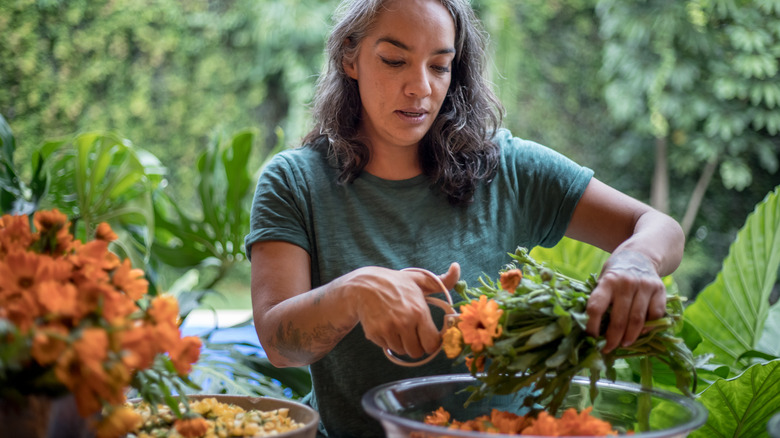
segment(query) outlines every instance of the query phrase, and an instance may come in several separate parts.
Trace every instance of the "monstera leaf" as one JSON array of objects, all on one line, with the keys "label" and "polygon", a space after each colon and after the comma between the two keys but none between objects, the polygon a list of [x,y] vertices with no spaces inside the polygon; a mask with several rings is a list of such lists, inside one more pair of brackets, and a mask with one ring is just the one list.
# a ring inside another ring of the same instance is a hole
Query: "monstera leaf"
[{"label": "monstera leaf", "polygon": [[[770,309],[769,296],[776,282],[778,269],[780,265],[780,185],[758,205],[736,237],[715,281],[706,287],[684,313],[685,322],[696,328],[702,339],[693,353],[698,354],[713,354],[715,362],[730,366],[736,374],[749,365],[743,354],[759,349],[764,332]],[[776,349],[779,332],[771,335]],[[777,326],[776,321],[770,328]]]},{"label": "monstera leaf", "polygon": [[709,411],[708,419],[705,425],[691,434],[691,438],[730,437],[751,437],[767,436],[766,427],[768,421],[774,414],[780,412],[780,359],[762,364],[757,364],[749,368],[739,377],[727,380],[719,380],[705,390],[698,399]]},{"label": "monstera leaf", "polygon": [[[249,213],[254,187],[251,175],[256,169],[250,167],[252,154],[257,133],[252,130],[242,130],[227,138],[221,135],[214,138],[198,159],[197,202],[191,202],[187,205],[192,208],[186,210],[163,192],[156,193],[154,203],[156,237],[153,250],[154,256],[164,264],[178,268],[190,268],[215,264],[223,272],[231,265],[242,260],[244,256],[243,241],[249,230]],[[259,159],[261,169],[276,153],[284,148],[284,138],[281,131],[277,130],[277,146]]]}]

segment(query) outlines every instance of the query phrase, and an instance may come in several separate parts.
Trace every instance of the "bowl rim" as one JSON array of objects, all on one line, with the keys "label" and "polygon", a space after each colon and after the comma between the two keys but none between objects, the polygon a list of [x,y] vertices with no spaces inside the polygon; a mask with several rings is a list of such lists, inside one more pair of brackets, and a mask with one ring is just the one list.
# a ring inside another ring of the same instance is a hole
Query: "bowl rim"
[{"label": "bowl rim", "polygon": [[[421,422],[398,416],[379,409],[375,401],[377,394],[391,388],[405,389],[432,383],[447,382],[473,382],[477,379],[469,373],[464,374],[438,375],[404,379],[386,383],[373,388],[364,394],[361,401],[363,408],[368,414],[381,422],[385,420],[391,420],[400,425],[420,432],[435,433],[456,437],[474,437],[474,432],[448,429],[439,426],[427,425]],[[697,400],[668,391],[656,389],[644,389],[639,385],[631,382],[615,381],[601,379],[597,381],[598,388],[610,388],[628,390],[635,393],[640,392],[647,392],[664,399],[676,402],[688,408],[692,413],[692,419],[685,424],[658,431],[640,432],[631,436],[642,438],[663,438],[671,436],[678,436],[699,428],[705,423],[708,417],[708,410]],[[590,385],[590,379],[582,376],[577,376],[572,379],[572,383]],[[519,435],[497,434],[483,434],[487,437],[504,438],[515,437]]]},{"label": "bowl rim", "polygon": [[767,424],[767,431],[770,437],[775,438],[780,436],[780,412],[779,412],[771,416]]}]

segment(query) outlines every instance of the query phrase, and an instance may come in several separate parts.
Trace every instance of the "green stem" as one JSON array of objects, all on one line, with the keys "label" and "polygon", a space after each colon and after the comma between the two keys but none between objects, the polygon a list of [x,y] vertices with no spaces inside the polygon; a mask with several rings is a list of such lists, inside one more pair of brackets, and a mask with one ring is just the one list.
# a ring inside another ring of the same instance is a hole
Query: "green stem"
[{"label": "green stem", "polygon": [[[649,419],[651,407],[651,394],[648,392],[643,392],[639,395],[638,406],[637,419],[640,431],[650,431]],[[653,385],[652,382],[652,364],[649,356],[643,356],[640,360],[640,368],[641,370],[640,381],[642,389],[647,390],[651,390]]]}]

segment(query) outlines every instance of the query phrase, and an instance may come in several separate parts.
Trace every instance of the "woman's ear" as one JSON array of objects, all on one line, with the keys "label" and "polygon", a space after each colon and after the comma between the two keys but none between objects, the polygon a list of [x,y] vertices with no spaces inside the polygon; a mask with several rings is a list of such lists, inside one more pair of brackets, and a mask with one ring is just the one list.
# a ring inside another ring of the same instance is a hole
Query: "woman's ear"
[{"label": "woman's ear", "polygon": [[[357,80],[358,76],[357,65],[357,51],[353,49],[347,51],[351,56],[342,56],[342,65],[345,72],[350,78]],[[351,47],[354,45],[351,38],[346,38],[344,42],[344,47]]]}]

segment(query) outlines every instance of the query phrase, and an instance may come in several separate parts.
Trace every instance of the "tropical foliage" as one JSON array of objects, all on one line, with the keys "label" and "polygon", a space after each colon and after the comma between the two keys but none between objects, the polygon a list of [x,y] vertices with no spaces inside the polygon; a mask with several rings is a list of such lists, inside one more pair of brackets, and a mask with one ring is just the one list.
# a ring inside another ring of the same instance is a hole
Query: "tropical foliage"
[{"label": "tropical foliage", "polygon": [[[692,437],[726,436],[739,437],[760,436],[765,433],[768,420],[780,411],[780,357],[776,340],[780,335],[780,302],[770,303],[770,292],[777,284],[777,274],[780,267],[780,185],[755,208],[733,242],[716,280],[704,289],[684,311],[685,326],[680,333],[696,357],[698,381],[697,397],[710,412],[707,425],[693,433]],[[584,279],[594,271],[590,268],[601,263],[603,254],[579,242],[567,240],[552,250],[533,250],[535,257],[546,260],[557,270],[565,271]],[[675,372],[659,362],[653,361],[653,385],[675,391]],[[631,372],[621,375],[623,379],[639,381],[640,375],[638,363],[628,363]]]}]

